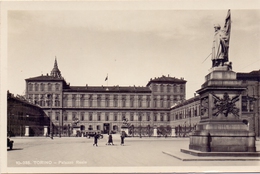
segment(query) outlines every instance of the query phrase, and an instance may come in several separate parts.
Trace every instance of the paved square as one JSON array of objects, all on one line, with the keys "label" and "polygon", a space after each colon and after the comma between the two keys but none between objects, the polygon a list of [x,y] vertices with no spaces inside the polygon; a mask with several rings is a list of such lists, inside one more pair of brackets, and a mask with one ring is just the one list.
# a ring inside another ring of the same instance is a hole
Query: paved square
[{"label": "paved square", "polygon": [[[124,147],[120,145],[120,139],[119,135],[114,135],[113,137],[115,145],[106,145],[107,139],[106,135],[98,141],[98,147],[93,146],[93,138],[77,137],[64,137],[60,138],[55,136],[53,140],[45,137],[11,137],[14,142],[14,149],[6,151],[8,160],[7,163],[8,167],[132,167],[149,167],[164,166],[168,167],[177,166],[258,166],[259,161],[186,161],[182,161],[164,153],[164,151],[179,154],[181,148],[188,148],[189,142],[189,138],[166,138],[142,137],[126,138]],[[257,150],[259,151],[260,144],[257,140]]]}]

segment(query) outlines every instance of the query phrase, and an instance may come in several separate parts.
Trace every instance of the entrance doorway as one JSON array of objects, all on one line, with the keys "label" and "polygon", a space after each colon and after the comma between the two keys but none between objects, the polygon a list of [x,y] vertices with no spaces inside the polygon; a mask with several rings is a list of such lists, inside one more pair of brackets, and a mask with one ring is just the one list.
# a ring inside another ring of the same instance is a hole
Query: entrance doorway
[{"label": "entrance doorway", "polygon": [[104,134],[108,134],[110,130],[110,124],[108,123],[104,123],[103,126],[103,130]]}]

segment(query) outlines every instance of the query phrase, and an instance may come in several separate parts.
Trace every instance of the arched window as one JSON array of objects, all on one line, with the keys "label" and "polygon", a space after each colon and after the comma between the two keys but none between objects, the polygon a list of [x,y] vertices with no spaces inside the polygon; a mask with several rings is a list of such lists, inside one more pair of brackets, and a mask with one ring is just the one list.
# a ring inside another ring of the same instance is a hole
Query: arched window
[{"label": "arched window", "polygon": [[85,130],[85,126],[83,125],[81,125],[80,128],[81,131],[84,131]]}]

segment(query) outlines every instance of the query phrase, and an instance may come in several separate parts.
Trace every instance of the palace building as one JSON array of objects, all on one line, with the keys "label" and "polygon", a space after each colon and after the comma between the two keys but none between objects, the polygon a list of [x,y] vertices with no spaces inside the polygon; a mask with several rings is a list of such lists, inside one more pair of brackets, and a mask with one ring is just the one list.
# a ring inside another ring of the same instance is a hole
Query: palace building
[{"label": "palace building", "polygon": [[154,127],[165,126],[170,126],[172,119],[171,114],[171,106],[178,104],[185,100],[186,96],[186,81],[182,78],[178,78],[166,76],[150,79],[145,87],[129,86],[130,87],[122,86],[73,86],[66,82],[62,76],[57,64],[57,60],[55,58],[54,66],[50,74],[37,76],[32,78],[25,79],[26,83],[26,99],[30,102],[36,105],[39,105],[50,118],[54,125],[54,126],[59,127],[59,133],[67,135],[66,131],[68,127],[78,127],[80,131],[85,131],[90,130],[99,131],[105,133],[112,131],[116,132],[120,131],[124,120],[127,120],[129,125],[133,127],[144,126]]}]

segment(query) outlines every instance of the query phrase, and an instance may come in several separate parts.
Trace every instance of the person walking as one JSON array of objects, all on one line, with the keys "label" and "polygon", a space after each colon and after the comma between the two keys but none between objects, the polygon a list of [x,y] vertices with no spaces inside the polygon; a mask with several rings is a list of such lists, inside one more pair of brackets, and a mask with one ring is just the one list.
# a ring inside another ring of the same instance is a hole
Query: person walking
[{"label": "person walking", "polygon": [[122,130],[121,139],[121,145],[124,145],[125,132],[123,131]]},{"label": "person walking", "polygon": [[113,138],[111,132],[108,137],[108,141],[107,145],[112,145],[110,144],[114,145],[113,142]]},{"label": "person walking", "polygon": [[93,147],[94,145],[98,146],[98,143],[97,145],[99,136],[95,131],[94,138],[94,142]]}]

